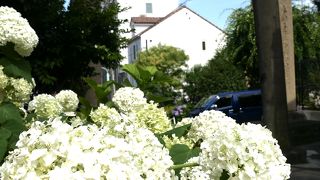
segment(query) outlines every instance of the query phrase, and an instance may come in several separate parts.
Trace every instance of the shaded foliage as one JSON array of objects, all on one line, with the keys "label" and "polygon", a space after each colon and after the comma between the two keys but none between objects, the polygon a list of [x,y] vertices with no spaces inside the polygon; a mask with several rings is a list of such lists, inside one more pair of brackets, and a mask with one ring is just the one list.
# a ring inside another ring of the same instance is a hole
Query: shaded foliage
[{"label": "shaded foliage", "polygon": [[231,62],[237,67],[243,71],[248,80],[248,84],[250,88],[256,88],[260,87],[259,71],[259,67],[257,52],[256,42],[255,38],[256,38],[255,32],[253,11],[251,6],[248,7],[236,9],[230,16],[228,20],[228,26],[226,30],[227,35],[226,39],[226,43],[225,50]]},{"label": "shaded foliage", "polygon": [[0,3],[1,6],[5,5],[14,8],[21,13],[24,18],[28,19],[31,26],[36,32],[39,37],[39,43],[32,55],[26,59],[31,63],[32,69],[32,75],[35,79],[37,83],[36,91],[40,92],[53,93],[62,89],[71,89],[82,94],[85,86],[81,79],[83,77],[90,76],[94,74],[93,68],[88,66],[90,62],[98,63],[99,62],[105,66],[110,68],[117,67],[122,58],[119,50],[124,44],[126,40],[120,37],[120,33],[125,31],[118,28],[122,21],[117,18],[118,13],[124,10],[116,3],[110,2],[106,4],[102,4],[103,0],[81,0],[71,1],[67,10],[64,9],[64,0],[51,0],[53,1],[37,0],[26,1],[18,0],[5,0]]},{"label": "shaded foliage", "polygon": [[[155,66],[143,66],[136,64],[127,64],[122,67],[122,70],[126,72],[132,77],[133,77],[136,83],[138,88],[143,91],[147,99],[155,102],[158,103],[162,106],[172,104],[173,100],[173,99],[170,93],[168,95],[168,90],[164,87],[169,87],[176,83],[174,79],[163,72],[158,70]],[[130,86],[134,86],[127,81],[128,82],[124,85]]]},{"label": "shaded foliage", "polygon": [[187,61],[189,58],[184,52],[184,51],[178,48],[176,48],[172,46],[163,45],[159,45],[151,48],[145,51],[140,52],[138,56],[138,58],[136,62],[138,65],[147,66],[154,66],[160,71],[168,75],[177,80],[178,80],[176,86],[181,86],[181,83],[184,76],[184,70],[187,66]]},{"label": "shaded foliage", "polygon": [[185,72],[184,72],[187,67],[187,62],[189,58],[182,49],[177,48],[172,46],[164,45],[159,44],[158,46],[154,46],[147,50],[139,53],[137,61],[135,63],[139,66],[145,67],[148,66],[153,66],[160,72],[161,72],[172,80],[166,82],[158,83],[157,91],[162,93],[159,93],[165,97],[172,97],[173,102],[172,100],[171,104],[176,103],[183,100],[183,95],[180,90],[182,87],[182,83],[185,78]]},{"label": "shaded foliage", "polygon": [[194,67],[191,71],[186,74],[186,84],[184,87],[185,92],[188,94],[191,104],[195,104],[203,98],[216,93],[226,91],[233,91],[247,89],[245,77],[244,73],[227,59],[227,53],[223,50],[218,52],[216,56],[208,62],[207,66],[198,66]]}]

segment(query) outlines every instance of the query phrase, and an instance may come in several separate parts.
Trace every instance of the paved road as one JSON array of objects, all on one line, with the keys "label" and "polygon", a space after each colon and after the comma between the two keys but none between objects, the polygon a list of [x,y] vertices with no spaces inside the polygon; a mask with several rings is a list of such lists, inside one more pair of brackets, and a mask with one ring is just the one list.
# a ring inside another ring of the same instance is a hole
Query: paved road
[{"label": "paved road", "polygon": [[291,163],[291,180],[320,180],[320,142],[317,142],[313,143],[299,146],[295,148],[300,154],[300,162],[295,162]]}]

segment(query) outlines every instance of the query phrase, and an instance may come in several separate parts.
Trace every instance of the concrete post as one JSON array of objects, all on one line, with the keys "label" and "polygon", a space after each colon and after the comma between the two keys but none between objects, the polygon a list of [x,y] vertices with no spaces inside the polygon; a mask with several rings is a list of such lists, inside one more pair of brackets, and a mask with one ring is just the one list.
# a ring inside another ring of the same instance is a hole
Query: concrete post
[{"label": "concrete post", "polygon": [[281,34],[282,38],[283,50],[284,62],[285,74],[286,90],[288,113],[296,112],[297,109],[296,104],[296,92],[295,71],[294,50],[293,30],[292,11],[292,7],[291,0],[280,0],[279,2],[280,18]]},{"label": "concrete post", "polygon": [[[294,62],[289,58],[293,58],[293,46],[290,41],[292,38],[292,34],[286,35],[285,33],[292,31],[292,20],[291,13],[288,13],[291,6],[290,0],[252,0],[254,12],[256,33],[257,37],[257,43],[259,60],[260,74],[262,86],[263,116],[267,127],[272,131],[273,135],[278,141],[283,151],[289,150],[288,121],[288,106],[287,99],[291,101],[292,99],[287,98],[287,87],[289,91],[294,90],[295,93],[295,87],[291,89],[286,84],[286,79],[287,81],[293,80],[284,76],[290,71],[285,71],[285,67],[293,67],[290,63]],[[288,94],[292,94],[290,91]]]}]

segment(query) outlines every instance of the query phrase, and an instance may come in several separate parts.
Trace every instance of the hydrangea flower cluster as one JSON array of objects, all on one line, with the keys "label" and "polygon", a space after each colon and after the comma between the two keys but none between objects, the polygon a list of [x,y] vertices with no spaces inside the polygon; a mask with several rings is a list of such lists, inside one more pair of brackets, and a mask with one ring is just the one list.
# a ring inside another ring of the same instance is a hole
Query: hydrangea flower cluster
[{"label": "hydrangea flower cluster", "polygon": [[22,56],[29,56],[38,43],[38,37],[35,32],[30,26],[27,20],[21,17],[21,14],[14,9],[6,6],[0,6],[0,25],[1,23],[0,30],[0,46],[4,46],[9,42],[15,44],[14,48],[16,52],[17,52]]},{"label": "hydrangea flower cluster", "polygon": [[112,99],[113,102],[115,102],[119,109],[124,112],[131,112],[135,110],[143,108],[147,103],[147,101],[144,97],[144,94],[140,89],[136,88],[128,87],[124,87],[117,90]]},{"label": "hydrangea flower cluster", "polygon": [[117,106],[120,110],[123,113],[130,116],[132,115],[136,116],[135,124],[139,127],[149,128],[148,129],[155,133],[159,133],[164,132],[171,129],[171,122],[167,116],[165,110],[157,107],[158,105],[152,102],[148,103],[146,98],[144,98],[144,93],[140,89],[129,87],[120,88],[114,95],[113,101]]},{"label": "hydrangea flower cluster", "polygon": [[196,143],[200,140],[202,140],[210,138],[217,130],[226,128],[230,128],[239,125],[233,119],[227,116],[222,112],[218,111],[204,111],[204,112],[200,114],[200,115],[193,118],[183,118],[182,121],[178,122],[176,126],[177,127],[192,123],[191,129],[189,131],[187,135],[187,137],[193,141],[195,143]]},{"label": "hydrangea flower cluster", "polygon": [[138,123],[139,124],[143,127],[148,128],[149,128],[155,133],[161,133],[169,130],[172,128],[171,125],[170,121],[166,114],[165,110],[162,108],[158,108],[157,105],[152,102],[148,103],[146,103],[143,108],[135,111]]},{"label": "hydrangea flower cluster", "polygon": [[185,136],[179,137],[175,136],[175,134],[173,134],[172,137],[164,136],[163,139],[165,143],[166,148],[171,149],[172,146],[176,144],[183,144],[187,145],[191,150],[193,148],[195,144],[190,139],[183,137]]},{"label": "hydrangea flower cluster", "polygon": [[16,78],[8,77],[3,71],[3,66],[0,65],[0,103],[6,98],[10,101],[14,103],[16,106],[21,107],[25,102],[29,101],[34,85],[23,78]]},{"label": "hydrangea flower cluster", "polygon": [[55,97],[59,103],[62,107],[64,112],[72,112],[76,110],[78,106],[79,102],[79,100],[77,96],[77,94],[70,90],[63,90],[59,92],[59,93],[55,95]]},{"label": "hydrangea flower cluster", "polygon": [[194,119],[188,136],[194,140],[200,139],[203,141],[200,146],[201,150],[198,161],[201,167],[189,168],[189,171],[185,170],[181,172],[182,176],[191,178],[196,170],[200,174],[207,174],[208,179],[219,179],[224,171],[226,171],[231,179],[235,178],[242,179],[289,179],[290,175],[290,165],[286,163],[286,159],[283,155],[276,139],[273,138],[271,131],[259,125],[249,123],[240,125],[235,123],[235,121],[226,116],[222,113],[217,111],[206,111]]},{"label": "hydrangea flower cluster", "polygon": [[314,107],[319,108],[320,106],[320,92],[318,91],[312,91],[309,93],[309,97],[310,103],[311,101],[314,105]]},{"label": "hydrangea flower cluster", "polygon": [[44,119],[48,119],[60,116],[63,113],[73,112],[78,106],[79,101],[77,95],[77,94],[70,90],[63,90],[54,96],[47,94],[41,94],[34,97],[33,100],[29,102],[28,109],[30,112],[34,111],[38,118]]},{"label": "hydrangea flower cluster", "polygon": [[4,90],[6,87],[8,83],[8,77],[6,75],[3,71],[4,68],[2,68],[4,67],[0,65],[0,90]]},{"label": "hydrangea flower cluster", "polygon": [[22,133],[17,144],[17,148],[9,155],[4,163],[0,168],[0,176],[5,179],[165,179],[174,179],[174,172],[168,168],[173,165],[168,150],[163,147],[151,131],[141,128],[134,128],[131,132],[127,132],[126,137],[120,138],[109,133],[108,128],[100,128],[95,125],[85,125],[74,127],[68,124],[64,123],[58,118],[46,123],[37,121],[32,124],[30,129]]},{"label": "hydrangea flower cluster", "polygon": [[[181,177],[179,178],[182,180],[211,180],[210,175],[209,177],[210,172],[205,171],[203,166],[195,166],[193,167],[187,167],[183,168],[180,172]],[[199,157],[193,157],[186,162],[188,163],[199,163]]]},{"label": "hydrangea flower cluster", "polygon": [[90,113],[91,120],[101,127],[107,128],[108,132],[113,135],[117,137],[124,137],[128,134],[126,133],[132,131],[136,128],[135,117],[136,116],[126,116],[125,114],[121,114],[117,112],[115,108],[110,108],[104,104],[100,104],[98,108]]}]

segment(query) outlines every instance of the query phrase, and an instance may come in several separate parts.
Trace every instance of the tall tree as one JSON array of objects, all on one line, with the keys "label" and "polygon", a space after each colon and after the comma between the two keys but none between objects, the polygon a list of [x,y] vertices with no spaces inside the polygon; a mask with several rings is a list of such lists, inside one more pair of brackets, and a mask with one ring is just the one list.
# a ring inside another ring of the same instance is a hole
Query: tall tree
[{"label": "tall tree", "polygon": [[1,6],[6,5],[14,8],[21,12],[22,16],[28,19],[31,25],[35,30],[39,37],[39,44],[33,53],[28,59],[32,66],[32,73],[37,83],[36,91],[53,93],[61,89],[73,89],[79,93],[83,92],[82,77],[90,76],[94,74],[93,68],[88,66],[90,62],[99,63],[109,68],[113,68],[118,66],[122,58],[119,51],[120,47],[124,45],[126,40],[120,37],[120,33],[125,32],[118,27],[123,22],[117,18],[118,13],[123,10],[118,4],[112,1],[96,0],[78,0],[70,1],[69,9],[64,8],[64,0],[53,0],[49,2],[44,0],[31,1],[11,0],[5,0],[0,3]]},{"label": "tall tree", "polygon": [[185,75],[184,71],[187,66],[187,61],[189,58],[184,52],[184,51],[178,48],[172,46],[162,45],[158,44],[160,45],[152,47],[145,51],[140,52],[137,59],[136,64],[140,66],[155,66],[158,70],[166,75],[171,77],[173,79],[168,83],[161,83],[159,86],[163,95],[167,97],[175,97],[176,100],[181,98],[178,90],[182,88],[182,83]]},{"label": "tall tree", "polygon": [[219,92],[228,91],[233,91],[247,89],[247,87],[244,72],[238,68],[228,60],[227,54],[225,54],[225,50],[220,50],[215,56],[215,57],[208,62],[205,66],[196,66],[186,73],[186,78],[184,87],[184,91],[186,92],[189,97],[191,103],[195,104],[203,98]]},{"label": "tall tree", "polygon": [[185,53],[184,51],[178,48],[172,46],[164,45],[160,45],[152,47],[151,48],[145,51],[139,53],[138,58],[139,59],[135,62],[139,65],[146,66],[156,66],[158,70],[178,79],[182,78],[184,73],[183,73],[187,66],[187,61],[189,58]]},{"label": "tall tree", "polygon": [[259,73],[257,58],[257,50],[256,46],[254,22],[252,7],[248,5],[248,7],[236,9],[230,16],[228,20],[229,21],[228,26],[226,30],[227,35],[226,40],[226,45],[225,47],[227,52],[230,59],[238,68],[242,69],[248,79],[248,83],[251,88],[255,88],[260,86]]}]

